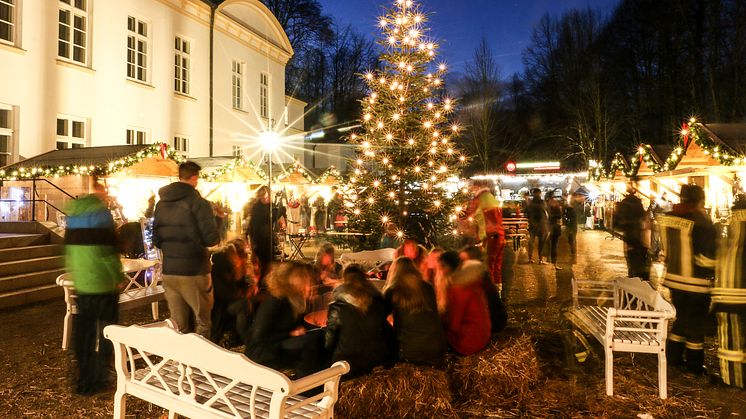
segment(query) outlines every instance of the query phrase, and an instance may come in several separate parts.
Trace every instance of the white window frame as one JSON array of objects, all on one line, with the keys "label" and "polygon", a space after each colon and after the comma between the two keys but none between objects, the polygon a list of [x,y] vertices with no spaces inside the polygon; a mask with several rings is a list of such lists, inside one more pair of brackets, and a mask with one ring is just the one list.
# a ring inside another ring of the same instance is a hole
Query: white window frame
[{"label": "white window frame", "polygon": [[191,65],[191,60],[190,55],[192,41],[182,36],[176,35],[174,43],[174,88],[176,92],[186,95],[190,95],[191,89],[191,73],[190,69]]},{"label": "white window frame", "polygon": [[232,156],[235,157],[239,157],[243,156],[243,147],[239,145],[232,145]]},{"label": "white window frame", "polygon": [[15,162],[15,152],[14,154],[16,137],[15,126],[15,113],[16,111],[13,106],[0,103],[0,111],[8,111],[8,126],[6,127],[0,126],[0,136],[8,137],[7,152],[0,152],[1,155],[6,155],[7,159],[6,164],[0,163],[0,167]]},{"label": "white window frame", "polygon": [[[152,33],[152,27],[150,21],[141,18],[137,16],[128,15],[127,20],[127,78],[134,81],[144,83],[149,83],[150,79],[150,74],[149,69],[151,50],[150,34]],[[140,33],[143,26],[145,34]],[[134,29],[131,28],[131,23],[134,23]],[[140,49],[144,45],[144,52]],[[142,70],[142,74],[138,73]]]},{"label": "white window frame", "polygon": [[172,145],[174,150],[184,155],[188,155],[190,147],[190,141],[188,137],[183,135],[176,135],[173,137],[173,141]]},{"label": "white window frame", "polygon": [[[88,56],[90,41],[90,8],[92,0],[58,0],[58,11],[57,26],[58,30],[57,37],[57,56],[60,60],[85,66],[88,64]],[[63,13],[67,13],[70,18],[69,22],[62,22],[61,18]],[[81,59],[75,59],[75,53],[76,49],[82,49]],[[76,27],[76,19],[83,19],[83,28]],[[67,44],[67,56],[63,54],[60,48]],[[67,36],[67,40],[60,38],[60,33],[64,31]],[[82,4],[82,8],[78,7]]]},{"label": "white window frame", "polygon": [[10,10],[8,21],[0,19],[0,24],[9,27],[8,32],[10,39],[0,38],[0,43],[12,45],[17,45],[18,43],[17,35],[18,31],[18,17],[20,16],[19,9],[21,0],[0,0],[0,6],[7,6]]},{"label": "white window frame", "polygon": [[259,101],[260,109],[260,116],[263,118],[269,119],[270,109],[269,91],[270,87],[270,77],[269,73],[265,72],[261,72],[260,75]]},{"label": "white window frame", "polygon": [[[59,114],[56,117],[56,149],[79,148],[88,146],[88,119],[69,115]],[[76,136],[74,134],[75,123],[82,124],[82,137]],[[61,133],[60,134],[59,127],[60,121],[64,121],[65,132]],[[65,144],[65,147],[59,147],[60,143]]]},{"label": "white window frame", "polygon": [[284,110],[284,123],[285,127],[288,127],[289,125],[289,106],[287,105],[285,105]]},{"label": "white window frame", "polygon": [[244,100],[243,100],[245,84],[245,63],[238,60],[232,60],[232,105],[234,109],[240,110],[244,110]]},{"label": "white window frame", "polygon": [[149,135],[148,130],[142,128],[134,127],[127,127],[126,131],[125,140],[125,145],[140,145],[149,144],[148,139]]}]

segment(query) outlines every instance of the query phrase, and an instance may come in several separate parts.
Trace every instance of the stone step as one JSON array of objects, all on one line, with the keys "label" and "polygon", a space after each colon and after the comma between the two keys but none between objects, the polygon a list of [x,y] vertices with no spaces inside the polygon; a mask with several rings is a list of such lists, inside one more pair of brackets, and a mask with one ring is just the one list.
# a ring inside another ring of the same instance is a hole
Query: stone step
[{"label": "stone step", "polygon": [[40,245],[44,245],[49,243],[49,234],[31,233],[0,233],[0,249],[4,249]]},{"label": "stone step", "polygon": [[53,244],[45,244],[47,245],[42,245],[19,247],[0,249],[0,263],[5,262],[27,259],[62,255],[63,251],[63,247],[61,245]]},{"label": "stone step", "polygon": [[65,268],[59,268],[34,272],[4,277],[0,277],[0,293],[21,290],[25,288],[32,288],[38,286],[55,284],[55,281],[58,276],[65,272]]},{"label": "stone step", "polygon": [[4,262],[0,263],[0,278],[22,274],[55,269],[60,268],[64,266],[64,256],[49,256],[45,257],[33,258],[22,260]]},{"label": "stone step", "polygon": [[44,301],[58,298],[63,299],[64,291],[62,287],[55,285],[43,285],[25,289],[0,293],[0,309],[15,307],[41,301]]}]

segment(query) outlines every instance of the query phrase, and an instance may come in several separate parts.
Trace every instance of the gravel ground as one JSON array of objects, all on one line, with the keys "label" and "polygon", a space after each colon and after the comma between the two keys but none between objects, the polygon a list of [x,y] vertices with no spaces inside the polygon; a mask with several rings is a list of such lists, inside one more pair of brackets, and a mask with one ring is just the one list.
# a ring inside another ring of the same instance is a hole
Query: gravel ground
[{"label": "gravel ground", "polygon": [[[560,312],[571,302],[571,278],[610,279],[626,271],[621,242],[601,232],[589,231],[579,233],[577,263],[570,263],[565,242],[561,242],[560,272],[547,265],[527,264],[525,250],[516,256],[515,278],[508,292],[508,298],[511,323],[505,335],[529,334],[535,343],[542,367],[542,383],[534,390],[531,404],[507,405],[500,409],[476,411],[467,405],[459,409],[461,417],[651,417],[738,417],[746,415],[746,391],[714,386],[705,378],[694,377],[675,371],[669,371],[669,400],[663,401],[657,398],[657,361],[655,356],[620,354],[615,357],[615,396],[606,398],[604,390],[603,350],[598,344],[592,344],[593,352],[586,362],[578,363],[573,355],[579,347]],[[0,343],[0,418],[41,417],[60,417],[79,418],[112,417],[113,391],[90,397],[81,397],[71,393],[72,357],[60,349],[64,302],[59,300],[13,309],[0,311],[1,336]],[[129,397],[128,418],[159,418],[163,416],[163,409]],[[149,317],[149,306],[121,313],[122,324],[146,323],[153,320]],[[716,371],[714,326],[707,340],[707,363],[710,371]],[[161,313],[168,314],[162,303]]]}]

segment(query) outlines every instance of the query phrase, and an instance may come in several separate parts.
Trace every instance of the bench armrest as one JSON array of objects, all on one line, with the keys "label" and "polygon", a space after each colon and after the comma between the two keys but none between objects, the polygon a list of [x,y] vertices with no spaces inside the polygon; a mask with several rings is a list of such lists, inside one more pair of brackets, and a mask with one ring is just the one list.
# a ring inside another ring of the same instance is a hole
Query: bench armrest
[{"label": "bench armrest", "polygon": [[304,391],[323,385],[328,381],[349,372],[350,368],[348,363],[344,361],[339,361],[334,363],[331,367],[305,377],[292,381],[292,387],[290,393],[292,395],[304,392]]},{"label": "bench armrest", "polygon": [[607,315],[614,317],[633,317],[639,319],[649,318],[654,319],[669,319],[673,317],[673,313],[665,311],[639,310],[611,309],[610,309]]}]

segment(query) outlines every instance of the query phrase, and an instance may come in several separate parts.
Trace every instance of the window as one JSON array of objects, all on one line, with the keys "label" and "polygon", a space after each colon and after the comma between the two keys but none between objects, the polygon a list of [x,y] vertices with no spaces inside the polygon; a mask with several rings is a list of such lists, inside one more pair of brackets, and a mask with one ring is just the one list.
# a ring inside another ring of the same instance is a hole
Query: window
[{"label": "window", "polygon": [[269,118],[269,74],[265,73],[260,73],[260,113],[261,117],[265,118]]},{"label": "window", "polygon": [[15,40],[16,0],[0,0],[0,42],[14,44]]},{"label": "window", "polygon": [[232,103],[234,109],[243,109],[243,103],[242,99],[243,95],[243,83],[244,63],[239,61],[233,60],[232,65]]},{"label": "window", "polygon": [[12,163],[13,137],[14,137],[13,122],[13,111],[11,107],[6,105],[0,105],[0,167],[5,166]]},{"label": "window", "polygon": [[190,42],[178,36],[175,37],[174,86],[175,91],[187,95],[190,93]]},{"label": "window", "polygon": [[88,0],[59,0],[58,50],[58,57],[68,61],[82,64],[86,64],[87,59],[88,13]]},{"label": "window", "polygon": [[128,18],[127,60],[127,76],[128,78],[144,82],[148,81],[147,67],[148,61],[148,24],[134,17],[130,16]]},{"label": "window", "polygon": [[126,131],[126,145],[140,145],[147,144],[147,135],[146,131],[133,128],[128,128]]},{"label": "window", "polygon": [[175,136],[173,142],[173,147],[175,151],[180,152],[183,154],[188,154],[189,150],[189,142],[188,138],[180,136]]},{"label": "window", "polygon": [[72,148],[80,148],[85,147],[87,143],[86,138],[86,122],[84,119],[65,116],[57,116],[57,129],[56,127],[57,140],[56,144],[58,150]]},{"label": "window", "polygon": [[286,105],[284,109],[284,124],[286,127],[289,126],[289,119],[288,106]]},{"label": "window", "polygon": [[232,156],[235,157],[240,157],[243,155],[243,151],[241,146],[237,145],[233,145],[232,148]]}]

